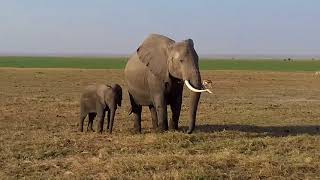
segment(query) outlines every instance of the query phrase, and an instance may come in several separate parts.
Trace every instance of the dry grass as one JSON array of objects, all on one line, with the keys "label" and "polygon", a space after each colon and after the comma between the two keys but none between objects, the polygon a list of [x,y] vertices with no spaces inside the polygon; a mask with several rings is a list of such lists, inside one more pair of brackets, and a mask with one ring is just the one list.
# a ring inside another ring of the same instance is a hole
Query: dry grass
[{"label": "dry grass", "polygon": [[206,71],[202,73],[204,79],[214,80],[214,95],[203,94],[198,113],[197,129],[193,135],[185,134],[189,92],[185,91],[184,103],[180,123],[181,131],[156,134],[151,132],[151,122],[149,113],[144,109],[142,134],[131,134],[133,123],[127,113],[129,107],[127,93],[124,98],[123,107],[117,111],[113,135],[77,132],[79,97],[81,89],[89,83],[117,82],[125,88],[122,70],[32,69],[0,69],[0,178],[50,179],[57,178],[97,179],[124,178],[156,179],[179,178],[250,179],[270,178],[277,179],[320,179],[320,81],[310,73],[284,73],[233,71]]}]

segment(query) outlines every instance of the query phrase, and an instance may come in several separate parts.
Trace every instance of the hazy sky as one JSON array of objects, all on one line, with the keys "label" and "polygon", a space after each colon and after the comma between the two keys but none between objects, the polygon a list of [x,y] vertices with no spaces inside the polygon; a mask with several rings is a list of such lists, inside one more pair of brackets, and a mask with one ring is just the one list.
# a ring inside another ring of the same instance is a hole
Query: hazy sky
[{"label": "hazy sky", "polygon": [[57,53],[80,54],[130,54],[136,49],[141,41],[150,33],[158,33],[166,35],[178,41],[189,38],[194,40],[196,49],[200,55],[209,54],[288,54],[303,55],[320,54],[320,0],[314,0],[176,0],[161,0],[157,1],[145,0],[116,0],[112,1],[104,0],[0,0],[0,54],[9,53],[53,54]]}]

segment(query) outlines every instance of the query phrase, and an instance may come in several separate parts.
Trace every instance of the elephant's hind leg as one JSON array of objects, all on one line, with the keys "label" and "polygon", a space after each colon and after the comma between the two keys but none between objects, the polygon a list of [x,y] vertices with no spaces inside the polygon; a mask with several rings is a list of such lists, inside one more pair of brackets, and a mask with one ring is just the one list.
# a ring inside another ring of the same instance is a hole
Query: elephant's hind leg
[{"label": "elephant's hind leg", "polygon": [[83,132],[83,124],[85,119],[87,115],[86,113],[81,112],[80,115],[79,127],[79,131],[82,132]]},{"label": "elephant's hind leg", "polygon": [[131,110],[134,122],[134,131],[137,133],[141,133],[141,118],[142,106],[135,103],[133,98],[131,94],[129,93],[130,100],[132,108]]},{"label": "elephant's hind leg", "polygon": [[137,105],[139,106],[133,107],[133,109],[132,113],[134,117],[133,116],[134,122],[134,131],[138,133],[141,133],[141,118],[142,106],[141,106]]},{"label": "elephant's hind leg", "polygon": [[95,116],[96,118],[96,113],[89,113],[89,119],[87,129],[87,131],[91,131],[94,132],[93,127],[93,123]]}]

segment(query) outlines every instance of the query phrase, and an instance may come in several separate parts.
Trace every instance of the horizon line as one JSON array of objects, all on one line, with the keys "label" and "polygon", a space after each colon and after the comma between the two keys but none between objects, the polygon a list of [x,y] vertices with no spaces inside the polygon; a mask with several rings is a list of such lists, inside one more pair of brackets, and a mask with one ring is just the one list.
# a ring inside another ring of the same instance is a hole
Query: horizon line
[{"label": "horizon line", "polygon": [[[253,58],[270,59],[274,59],[295,58],[299,58],[316,59],[320,58],[320,54],[292,54],[282,53],[284,54],[278,53],[249,53],[251,54],[245,53],[215,53],[213,54],[200,54],[198,55],[202,58],[230,58],[234,59],[239,58]],[[0,53],[0,57],[15,57],[13,56],[21,57],[25,56],[32,57],[120,57],[129,57],[132,53],[131,54],[121,53]]]}]

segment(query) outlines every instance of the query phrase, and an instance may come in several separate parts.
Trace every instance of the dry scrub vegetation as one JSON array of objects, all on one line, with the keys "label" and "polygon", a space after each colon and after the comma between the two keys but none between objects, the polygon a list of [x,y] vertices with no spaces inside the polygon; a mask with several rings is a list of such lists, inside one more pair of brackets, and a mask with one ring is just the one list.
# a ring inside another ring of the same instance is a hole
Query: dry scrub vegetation
[{"label": "dry scrub vegetation", "polygon": [[169,132],[158,134],[152,132],[149,112],[144,107],[143,120],[143,134],[133,134],[131,131],[133,123],[128,115],[128,96],[125,92],[123,107],[117,111],[113,134],[104,133],[100,134],[85,132],[77,132],[80,90],[86,85],[93,82],[100,83],[118,82],[125,89],[122,70],[39,69],[17,69],[1,68],[0,74],[0,178],[50,179],[61,178],[91,179],[130,178],[150,179],[185,178],[197,179],[202,178],[225,179],[260,179],[272,177],[272,179],[316,179],[320,177],[320,79],[314,77],[312,73],[287,73],[232,71],[202,71],[203,79],[210,79],[214,81],[214,95],[202,94],[199,108],[196,131],[190,135],[183,133],[186,129],[189,92],[185,89],[184,102],[180,123],[181,130],[177,132]]}]

